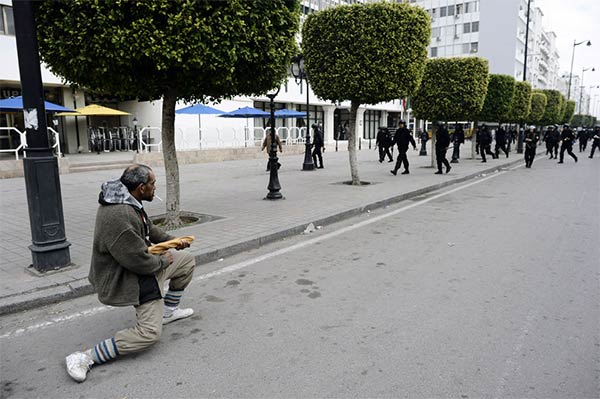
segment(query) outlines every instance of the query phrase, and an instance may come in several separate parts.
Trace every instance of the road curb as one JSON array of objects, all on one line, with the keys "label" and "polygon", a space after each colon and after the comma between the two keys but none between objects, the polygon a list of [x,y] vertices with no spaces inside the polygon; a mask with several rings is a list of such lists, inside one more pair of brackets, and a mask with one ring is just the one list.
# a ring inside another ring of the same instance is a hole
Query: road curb
[{"label": "road curb", "polygon": [[[508,167],[524,162],[522,158],[507,163],[499,164],[459,178],[445,181],[385,199],[376,201],[365,205],[341,211],[319,219],[305,221],[301,224],[289,227],[257,237],[252,238],[224,247],[197,254],[196,259],[196,264],[203,264],[251,250],[276,241],[302,233],[308,224],[312,223],[316,226],[326,226],[364,213],[368,211],[379,209],[396,203],[470,180],[474,179],[482,175],[496,172]],[[83,278],[41,289],[12,295],[0,299],[0,316],[40,307],[66,300],[73,299],[95,293],[87,278]]]}]

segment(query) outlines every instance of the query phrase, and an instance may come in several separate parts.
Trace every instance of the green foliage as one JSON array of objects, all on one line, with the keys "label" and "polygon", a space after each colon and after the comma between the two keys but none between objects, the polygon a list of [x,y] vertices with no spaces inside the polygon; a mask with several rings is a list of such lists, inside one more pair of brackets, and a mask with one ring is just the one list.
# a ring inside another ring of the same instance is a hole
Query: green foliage
[{"label": "green foliage", "polygon": [[531,105],[530,112],[527,118],[526,117],[526,122],[531,125],[536,125],[540,123],[544,115],[545,110],[547,102],[546,95],[542,92],[538,90],[533,90],[531,97]]},{"label": "green foliage", "polygon": [[563,103],[565,104],[564,109],[563,117],[562,119],[562,123],[567,123],[568,125],[571,121],[573,117],[576,105],[576,102],[573,100],[567,100]]},{"label": "green foliage", "polygon": [[541,121],[543,125],[560,124],[562,121],[563,114],[562,111],[562,105],[563,95],[557,90],[541,90],[546,96],[547,102],[544,114]]},{"label": "green foliage", "polygon": [[486,96],[482,110],[479,116],[478,121],[499,122],[508,115],[511,109],[516,83],[514,77],[508,75],[496,74],[490,74],[490,77]]},{"label": "green foliage", "polygon": [[519,123],[525,120],[529,114],[531,107],[531,102],[532,88],[529,82],[517,81],[515,87],[513,98],[508,116],[505,118],[507,122]]},{"label": "green foliage", "polygon": [[585,127],[591,127],[595,126],[596,120],[596,118],[590,115],[580,114],[575,114],[572,118],[571,125],[576,127],[580,126]]},{"label": "green foliage", "polygon": [[36,2],[36,19],[41,57],[53,72],[67,81],[89,89],[127,97],[158,99],[166,92],[175,93],[176,98],[192,101],[263,93],[275,87],[285,79],[290,58],[296,52],[295,35],[298,31],[300,10],[296,0],[231,0],[225,1],[157,0],[132,1],[122,0],[70,0]]},{"label": "green foliage", "polygon": [[401,98],[413,94],[419,86],[424,71],[431,29],[429,16],[422,8],[402,3],[379,2],[375,3],[332,7],[308,16],[302,27],[302,49],[312,89],[318,97],[334,102],[348,100],[361,104],[372,104]]},{"label": "green foliage", "polygon": [[487,90],[489,77],[488,70],[488,61],[482,58],[472,57],[457,57],[453,58],[441,58],[429,59],[426,65],[424,77],[418,90],[412,101],[412,106],[414,113],[417,118],[435,121],[464,121],[473,120],[481,111]]}]

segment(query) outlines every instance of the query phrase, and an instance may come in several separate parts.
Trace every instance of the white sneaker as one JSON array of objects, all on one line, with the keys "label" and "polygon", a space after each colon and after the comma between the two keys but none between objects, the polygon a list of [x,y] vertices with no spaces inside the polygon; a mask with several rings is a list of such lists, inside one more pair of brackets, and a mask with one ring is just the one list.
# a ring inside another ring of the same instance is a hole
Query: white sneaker
[{"label": "white sneaker", "polygon": [[182,309],[177,307],[173,309],[165,308],[165,311],[163,315],[163,320],[162,324],[164,325],[180,319],[187,318],[194,314],[194,310],[190,308]]},{"label": "white sneaker", "polygon": [[66,357],[66,364],[68,373],[74,380],[78,382],[82,382],[86,379],[87,373],[90,369],[90,368],[94,363],[91,357],[85,353],[81,352],[75,352]]}]

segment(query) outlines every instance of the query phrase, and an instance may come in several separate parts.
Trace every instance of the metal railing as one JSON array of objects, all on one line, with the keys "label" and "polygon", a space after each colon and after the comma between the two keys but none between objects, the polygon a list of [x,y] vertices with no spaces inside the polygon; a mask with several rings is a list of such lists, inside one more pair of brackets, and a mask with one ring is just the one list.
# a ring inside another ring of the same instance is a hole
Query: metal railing
[{"label": "metal railing", "polygon": [[[162,146],[162,141],[161,128],[157,127],[149,127],[149,126],[141,129],[138,133],[139,140],[138,141],[138,150],[143,152],[147,152],[151,151],[152,147],[155,147],[160,153]],[[157,143],[153,143],[152,132],[157,130],[160,138],[160,139]],[[144,138],[144,133],[147,132],[147,136],[148,137]]]},{"label": "metal railing", "polygon": [[5,153],[14,152],[16,160],[19,160],[19,151],[26,148],[27,144],[26,137],[26,133],[21,131],[14,127],[0,127],[0,132],[6,132],[6,134],[0,135],[0,138],[9,139],[9,146],[13,145],[12,144],[12,139],[11,132],[13,131],[18,133],[20,142],[18,146],[15,148],[4,149],[0,150],[0,153]]},{"label": "metal railing", "polygon": [[[253,147],[260,147],[269,129],[260,127],[248,128],[244,127],[243,133],[233,128],[216,128],[209,134],[204,134],[204,131],[200,129],[187,130],[177,129],[175,138],[176,144],[178,150],[192,150],[214,148],[230,148]],[[283,145],[305,145],[306,127],[277,127],[276,131],[280,138]]]}]

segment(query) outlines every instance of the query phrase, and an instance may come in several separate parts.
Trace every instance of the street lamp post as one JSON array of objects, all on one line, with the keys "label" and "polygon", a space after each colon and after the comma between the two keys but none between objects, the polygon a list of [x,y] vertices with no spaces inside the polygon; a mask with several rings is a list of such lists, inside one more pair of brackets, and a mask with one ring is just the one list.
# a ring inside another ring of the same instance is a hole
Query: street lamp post
[{"label": "street lamp post", "polygon": [[306,130],[305,156],[302,170],[313,170],[315,169],[311,154],[310,121],[309,85],[308,78],[305,68],[303,56],[301,54],[292,58],[291,73],[294,77],[296,83],[302,85],[302,80],[306,80],[307,109],[306,112]]},{"label": "street lamp post", "polygon": [[[567,100],[570,100],[571,87],[572,75],[573,65],[574,61],[574,57],[575,47],[582,44],[586,42],[585,40],[580,42],[575,41],[574,39],[573,45],[571,66],[569,75],[568,92]],[[587,40],[586,46],[591,46],[591,41]]]},{"label": "street lamp post", "polygon": [[32,1],[13,1],[13,10],[17,50],[23,100],[24,119],[28,146],[24,149],[26,154],[23,160],[24,174],[33,244],[29,246],[32,256],[32,265],[39,273],[62,268],[71,265],[69,248],[71,244],[66,239],[64,219],[57,159],[53,155],[48,138],[44,98]]},{"label": "street lamp post", "polygon": [[578,113],[581,114],[581,105],[583,96],[583,92],[585,87],[583,83],[584,79],[584,73],[589,70],[590,70],[593,72],[595,71],[595,67],[585,68],[586,67],[582,68],[582,72],[580,85],[580,94],[578,106]]},{"label": "street lamp post", "polygon": [[273,200],[283,199],[283,196],[280,192],[281,188],[278,176],[278,168],[277,145],[275,135],[275,114],[274,99],[278,94],[280,89],[279,87],[275,93],[266,94],[270,101],[270,128],[271,144],[269,150],[269,169],[270,171],[268,187],[269,192],[264,199]]}]

